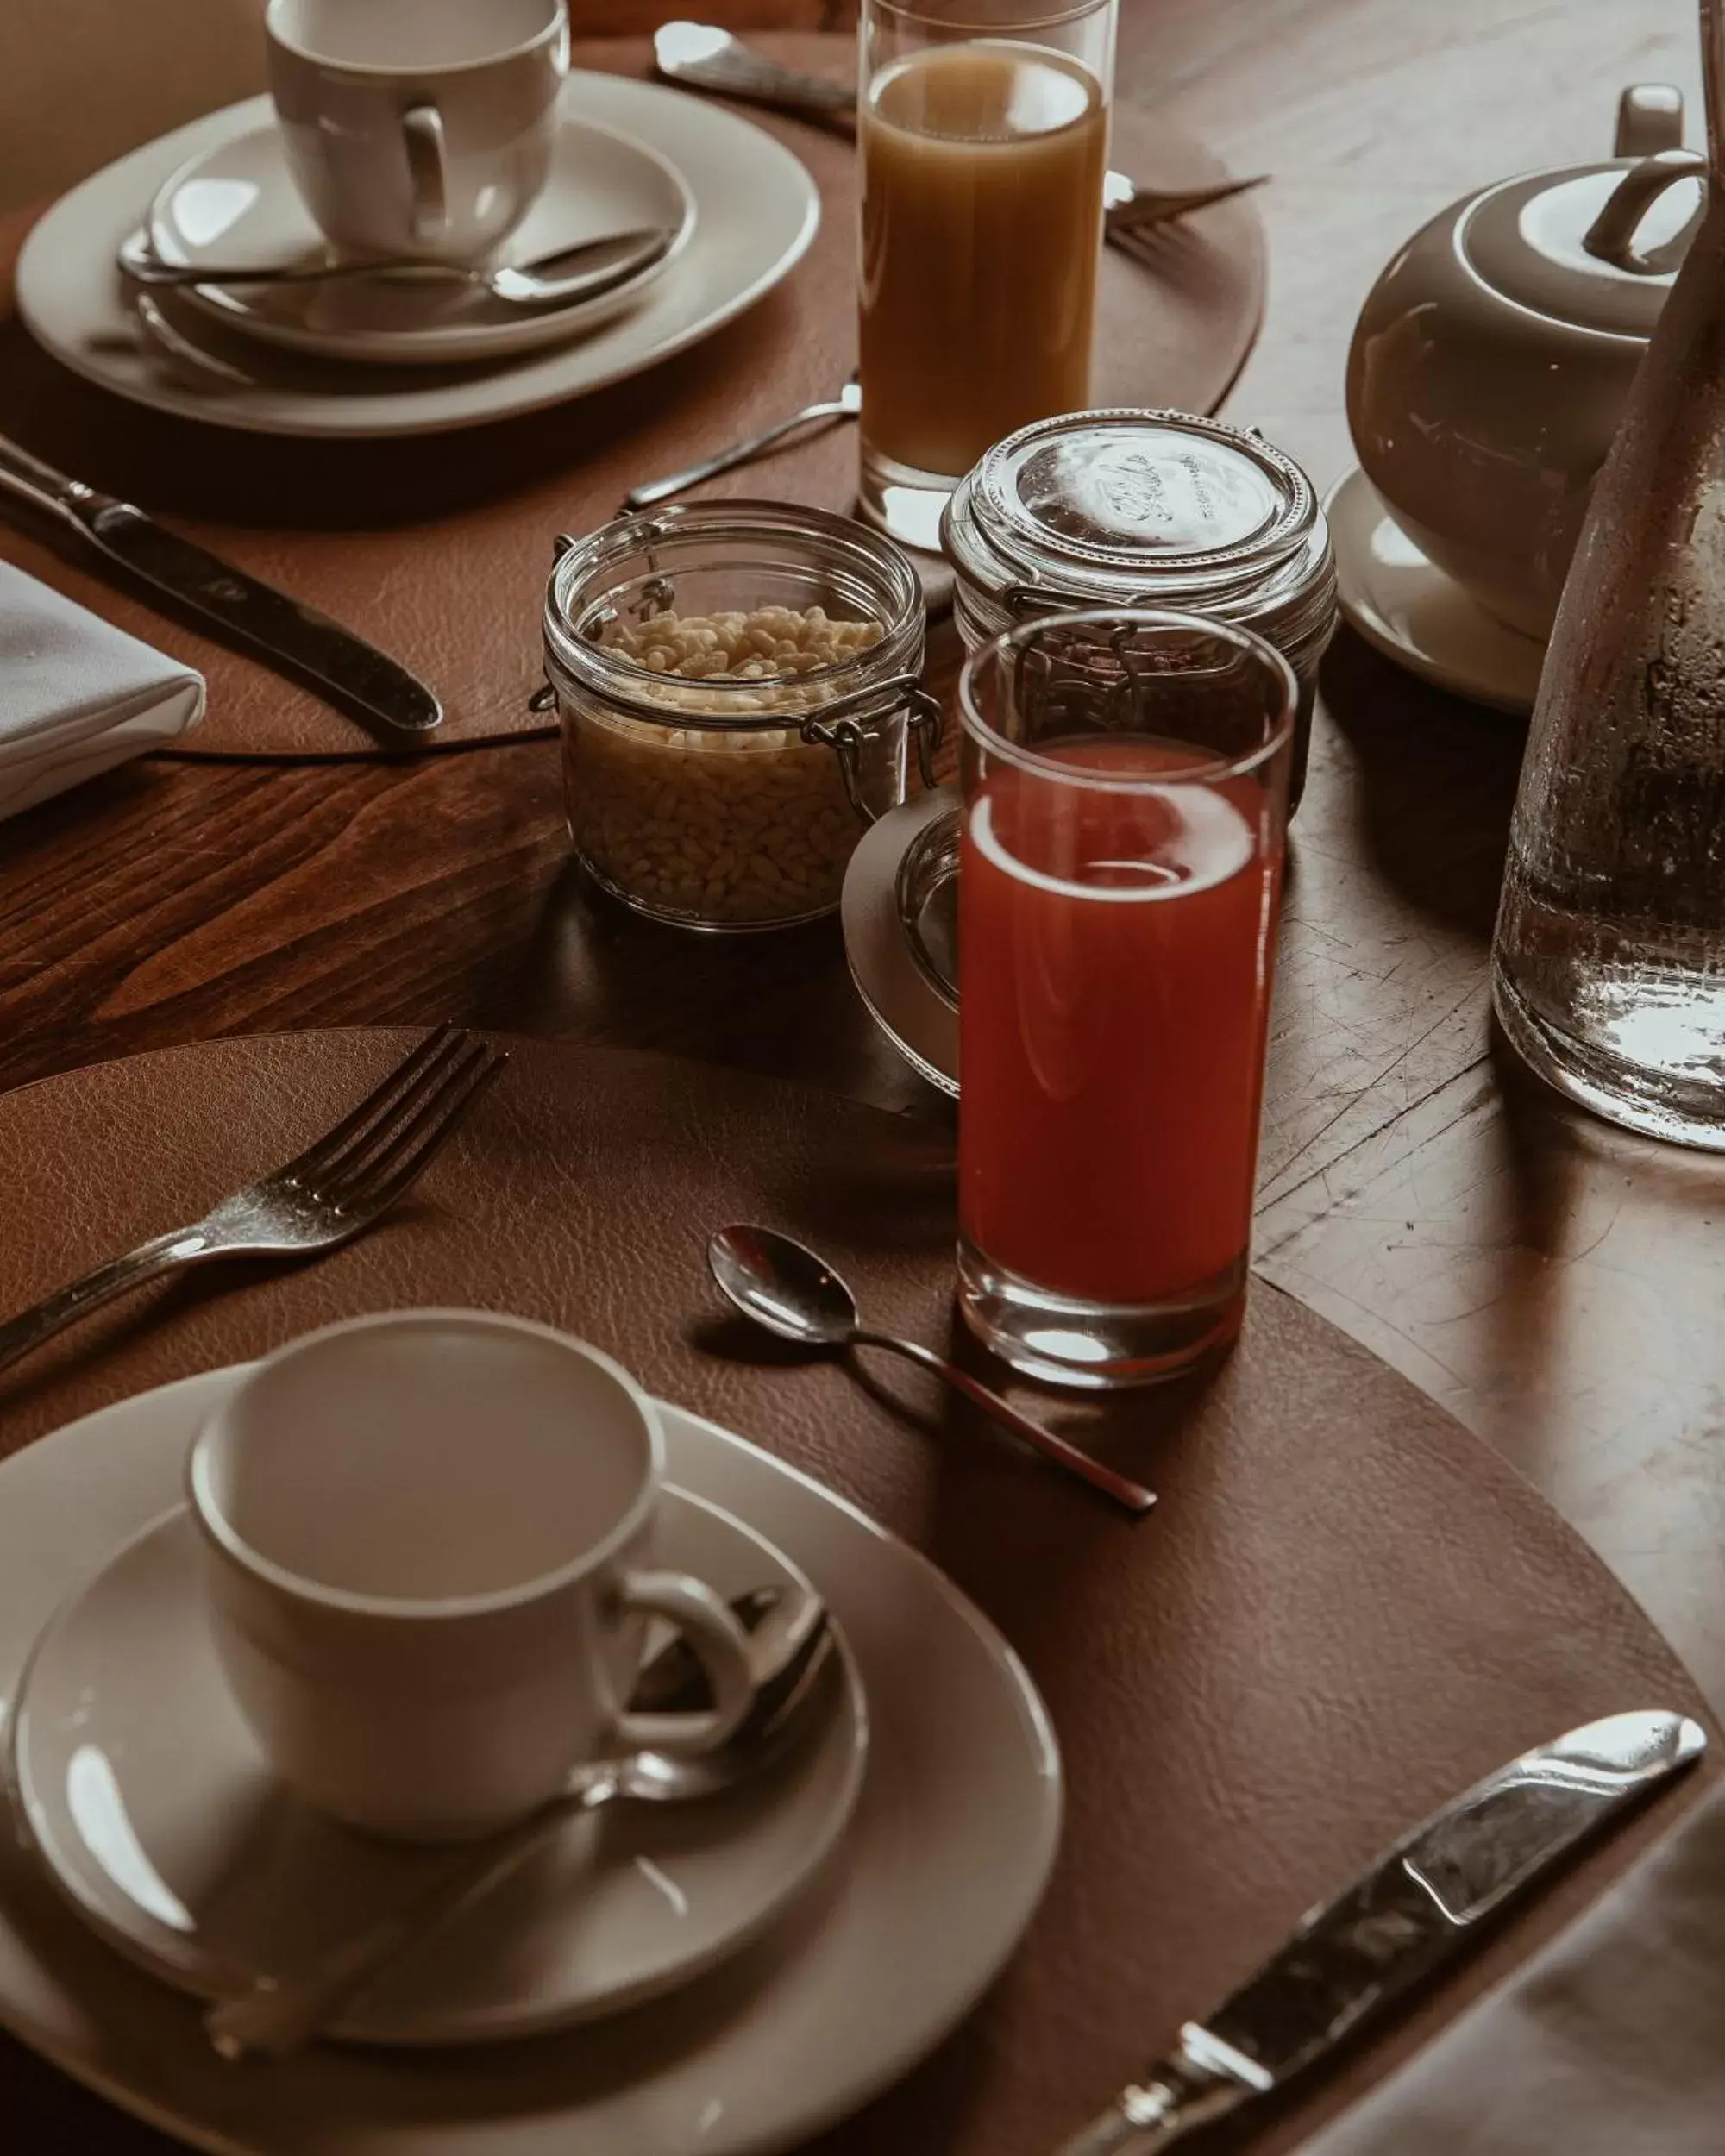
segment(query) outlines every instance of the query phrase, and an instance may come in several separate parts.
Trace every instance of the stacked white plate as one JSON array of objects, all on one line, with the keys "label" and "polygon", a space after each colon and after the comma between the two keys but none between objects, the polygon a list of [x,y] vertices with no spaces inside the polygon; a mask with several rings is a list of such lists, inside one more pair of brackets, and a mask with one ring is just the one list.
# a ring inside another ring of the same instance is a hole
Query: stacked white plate
[{"label": "stacked white plate", "polygon": [[740,1438],[668,1407],[665,1550],[728,1591],[806,1577],[828,1603],[846,1652],[846,1695],[821,1740],[757,1788],[676,1816],[574,1821],[514,1878],[355,2003],[339,2034],[286,2061],[228,2065],[204,2036],[201,2002],[339,1938],[427,1859],[324,1827],[274,1785],[221,1686],[192,1581],[179,1483],[188,1442],[240,1373],[217,1370],[110,1407],[0,1463],[0,1679],[22,1833],[0,1838],[0,2025],[131,2112],[223,2156],[730,2156],[783,2147],[817,2132],[901,2076],[972,2007],[1015,1946],[1046,1883],[1059,1833],[1061,1777],[1046,1714],[1012,1650],[938,1571],[825,1490]]},{"label": "stacked white plate", "polygon": [[655,84],[578,72],[564,85],[550,179],[499,260],[519,264],[604,234],[653,227],[675,232],[668,254],[625,285],[575,306],[527,314],[476,289],[411,280],[187,287],[150,294],[145,319],[114,258],[121,241],[143,224],[159,254],[178,266],[315,262],[327,250],[292,186],[269,99],[259,97],[210,116],[129,154],[70,191],[34,228],[18,265],[17,304],[34,335],[67,367],[104,387],[154,408],[260,432],[338,438],[442,431],[513,416],[590,392],[642,372],[714,332],[768,292],[802,258],[819,227],[819,195],[804,166],[770,135],[720,107]]}]

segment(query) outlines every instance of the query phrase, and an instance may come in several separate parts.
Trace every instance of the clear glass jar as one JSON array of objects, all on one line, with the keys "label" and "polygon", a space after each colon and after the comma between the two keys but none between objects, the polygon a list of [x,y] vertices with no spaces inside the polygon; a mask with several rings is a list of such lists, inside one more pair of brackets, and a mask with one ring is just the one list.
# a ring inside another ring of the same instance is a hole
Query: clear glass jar
[{"label": "clear glass jar", "polygon": [[[712,931],[755,930],[807,921],[837,908],[849,858],[867,824],[906,799],[909,743],[914,738],[925,784],[931,784],[940,709],[918,686],[926,624],[921,584],[909,561],[887,536],[846,518],[788,503],[682,504],[618,518],[583,540],[562,540],[545,601],[543,628],[549,693],[560,713],[569,829],[579,856],[599,883],[632,909],[665,921]],[[735,619],[775,607],[809,622],[789,624],[813,647],[798,673],[696,679],[663,669],[679,651],[693,652],[703,630],[736,638]],[[873,641],[822,657],[835,624],[862,622],[879,629]],[[663,649],[643,633],[665,622]]]},{"label": "clear glass jar", "polygon": [[1120,408],[1070,414],[1026,426],[994,447],[957,489],[942,521],[942,546],[956,573],[955,618],[969,652],[1020,623],[1045,614],[1095,607],[1172,609],[1214,617],[1254,630],[1287,657],[1300,688],[1289,798],[1297,801],[1304,780],[1319,664],[1338,623],[1337,573],[1327,522],[1310,482],[1296,463],[1254,434],[1211,419],[1163,410]]}]

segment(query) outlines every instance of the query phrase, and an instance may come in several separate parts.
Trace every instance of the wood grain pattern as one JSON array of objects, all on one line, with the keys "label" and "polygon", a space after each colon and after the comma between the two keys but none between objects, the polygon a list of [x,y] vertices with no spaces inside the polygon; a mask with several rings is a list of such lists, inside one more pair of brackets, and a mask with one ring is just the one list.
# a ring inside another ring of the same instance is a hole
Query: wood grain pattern
[{"label": "wood grain pattern", "polygon": [[[1715,1312],[1725,1168],[1622,1138],[1569,1114],[1493,1059],[1485,1011],[1485,956],[1521,736],[1514,724],[1420,687],[1345,636],[1329,662],[1289,897],[1264,1145],[1261,1264],[1432,1390],[1549,1492],[1642,1597],[1716,1699],[1725,1699],[1725,1393]],[[667,1048],[806,1078],[907,1112],[944,1113],[875,1037],[846,980],[835,931],[719,944],[663,933],[592,905],[568,874],[553,746],[531,742],[412,767],[272,770],[154,761],[0,827],[0,1085],[141,1047],[251,1028],[464,1015],[559,1034]],[[1689,1],[1364,0],[1126,0],[1121,83],[1208,140],[1232,166],[1275,173],[1261,200],[1275,264],[1265,332],[1229,407],[1302,458],[1323,485],[1346,467],[1342,361],[1358,302],[1396,245],[1454,196],[1501,172],[1601,154],[1624,82],[1677,79],[1697,96]]]}]

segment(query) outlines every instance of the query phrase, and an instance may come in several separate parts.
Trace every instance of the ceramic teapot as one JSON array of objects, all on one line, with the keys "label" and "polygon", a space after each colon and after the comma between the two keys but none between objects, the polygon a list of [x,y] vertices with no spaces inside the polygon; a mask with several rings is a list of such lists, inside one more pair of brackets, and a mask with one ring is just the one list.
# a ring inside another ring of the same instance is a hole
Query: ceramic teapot
[{"label": "ceramic teapot", "polygon": [[1549,634],[1596,476],[1609,448],[1630,384],[1699,217],[1705,158],[1682,148],[1681,93],[1663,85],[1638,85],[1623,93],[1615,158],[1505,179],[1452,205],[1421,230],[1393,259],[1368,297],[1355,332],[1348,367],[1346,408],[1359,461],[1396,522],[1428,557],[1502,622],[1542,642]]}]

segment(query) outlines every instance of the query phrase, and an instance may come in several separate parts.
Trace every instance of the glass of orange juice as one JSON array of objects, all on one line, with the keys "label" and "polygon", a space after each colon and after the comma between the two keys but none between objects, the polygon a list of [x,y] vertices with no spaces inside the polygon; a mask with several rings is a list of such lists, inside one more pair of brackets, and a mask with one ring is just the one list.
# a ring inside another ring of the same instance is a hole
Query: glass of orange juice
[{"label": "glass of orange juice", "polygon": [[939,512],[955,485],[993,444],[1030,421],[1088,407],[1118,0],[1059,6],[1057,0],[863,0],[860,28],[862,500],[864,513],[907,542],[938,550]]},{"label": "glass of orange juice", "polygon": [[1004,1360],[1037,1377],[1098,1388],[1173,1376],[1233,1341],[1244,1308],[1297,683],[1284,657],[1257,635],[1224,622],[1170,612],[1120,611],[1050,616],[999,637],[970,657],[960,679],[964,804],[960,872],[959,1305],[974,1332]]}]

